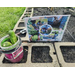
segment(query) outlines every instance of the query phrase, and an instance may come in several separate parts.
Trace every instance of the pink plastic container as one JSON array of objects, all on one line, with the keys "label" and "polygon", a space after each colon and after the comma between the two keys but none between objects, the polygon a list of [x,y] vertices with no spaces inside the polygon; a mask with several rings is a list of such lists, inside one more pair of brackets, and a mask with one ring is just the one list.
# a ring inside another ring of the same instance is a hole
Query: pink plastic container
[{"label": "pink plastic container", "polygon": [[23,47],[21,45],[18,49],[10,54],[5,54],[5,58],[10,61],[13,62],[20,62],[22,60],[23,56]]},{"label": "pink plastic container", "polygon": [[21,61],[21,60],[23,57],[23,47],[22,44],[21,46],[22,42],[20,37],[16,35],[18,39],[16,43],[11,46],[7,47],[2,47],[2,44],[3,42],[8,40],[9,36],[10,35],[7,35],[3,37],[0,42],[0,49],[1,47],[0,51],[5,54],[5,58],[10,61],[13,62],[17,62]]}]

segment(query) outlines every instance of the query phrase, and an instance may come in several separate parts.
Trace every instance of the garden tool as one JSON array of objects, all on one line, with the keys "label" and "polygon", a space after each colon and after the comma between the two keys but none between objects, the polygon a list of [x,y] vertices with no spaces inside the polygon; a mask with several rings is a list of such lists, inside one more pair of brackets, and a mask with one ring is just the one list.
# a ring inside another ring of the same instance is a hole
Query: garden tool
[{"label": "garden tool", "polygon": [[20,34],[25,34],[27,32],[26,29],[25,29],[21,30],[21,31],[17,33],[17,35]]}]

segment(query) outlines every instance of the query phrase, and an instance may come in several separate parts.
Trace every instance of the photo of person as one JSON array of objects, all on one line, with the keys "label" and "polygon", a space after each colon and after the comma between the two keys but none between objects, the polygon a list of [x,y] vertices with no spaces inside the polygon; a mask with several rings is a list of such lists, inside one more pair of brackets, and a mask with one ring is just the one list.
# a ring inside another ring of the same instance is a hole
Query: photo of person
[{"label": "photo of person", "polygon": [[41,25],[45,22],[42,22],[39,20],[37,24],[37,25]]},{"label": "photo of person", "polygon": [[52,29],[50,25],[43,25],[40,30],[41,34],[45,34],[46,35],[50,34],[50,33]]},{"label": "photo of person", "polygon": [[48,17],[48,25],[49,23],[52,27],[57,28],[61,30],[63,30],[64,27],[67,20],[68,16],[50,16],[52,17]]}]

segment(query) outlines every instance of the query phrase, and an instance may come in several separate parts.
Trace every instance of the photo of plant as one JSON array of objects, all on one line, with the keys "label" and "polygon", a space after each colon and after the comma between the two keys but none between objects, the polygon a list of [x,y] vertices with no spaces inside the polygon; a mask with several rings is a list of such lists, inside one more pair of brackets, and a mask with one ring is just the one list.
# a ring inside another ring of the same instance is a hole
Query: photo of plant
[{"label": "photo of plant", "polygon": [[42,16],[27,18],[25,18],[25,23],[27,27],[28,34],[29,38],[29,41],[61,41],[62,38],[67,25],[68,21],[70,17],[70,15],[50,15],[52,16],[48,15],[50,16]]}]

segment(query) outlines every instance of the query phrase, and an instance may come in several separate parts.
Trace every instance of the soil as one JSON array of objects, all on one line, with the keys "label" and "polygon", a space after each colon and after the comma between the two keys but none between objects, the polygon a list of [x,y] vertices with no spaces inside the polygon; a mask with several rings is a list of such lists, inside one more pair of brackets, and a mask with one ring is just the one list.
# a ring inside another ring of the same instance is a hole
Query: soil
[{"label": "soil", "polygon": [[49,54],[50,48],[47,46],[42,47],[44,46],[33,46],[32,48],[32,52],[31,59],[32,63],[51,63],[52,62],[52,58]]},{"label": "soil", "polygon": [[20,22],[18,26],[19,27],[25,27],[24,22]]},{"label": "soil", "polygon": [[[19,62],[16,63],[26,63],[27,59],[28,51],[28,47],[26,46],[23,47],[23,52],[24,54],[22,60]],[[8,60],[4,58],[2,62],[4,63],[8,63],[12,64],[13,63]]]},{"label": "soil", "polygon": [[72,47],[68,46],[61,46],[60,49],[61,47],[61,51],[64,58],[65,62],[70,63],[75,63],[75,46],[70,46]]},{"label": "soil", "polygon": [[[68,23],[68,21],[67,30],[65,30],[64,35],[62,40],[63,42],[75,42],[75,40],[71,36],[72,35],[75,38],[75,17],[71,16]],[[68,30],[70,32],[70,34],[67,31]],[[70,34],[72,34],[70,35]]]},{"label": "soil", "polygon": [[34,11],[33,16],[37,16],[48,15],[62,15],[63,13],[66,9],[62,7],[55,7],[53,11],[52,12],[49,8],[45,7],[36,7],[38,8],[34,8]]}]

